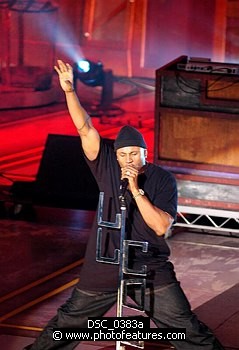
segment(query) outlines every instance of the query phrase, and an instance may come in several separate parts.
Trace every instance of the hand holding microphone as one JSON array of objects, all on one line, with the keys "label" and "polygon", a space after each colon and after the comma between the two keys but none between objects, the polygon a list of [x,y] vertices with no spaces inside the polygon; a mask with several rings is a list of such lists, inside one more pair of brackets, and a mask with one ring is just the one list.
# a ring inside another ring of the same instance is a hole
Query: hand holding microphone
[{"label": "hand holding microphone", "polygon": [[128,166],[121,169],[122,176],[120,184],[120,197],[124,197],[127,189],[128,187],[132,192],[132,186],[137,188],[137,184],[138,170],[132,167],[133,166]]},{"label": "hand holding microphone", "polygon": [[128,178],[123,178],[122,180],[121,178],[120,187],[120,198],[124,197],[128,186],[129,182]]}]

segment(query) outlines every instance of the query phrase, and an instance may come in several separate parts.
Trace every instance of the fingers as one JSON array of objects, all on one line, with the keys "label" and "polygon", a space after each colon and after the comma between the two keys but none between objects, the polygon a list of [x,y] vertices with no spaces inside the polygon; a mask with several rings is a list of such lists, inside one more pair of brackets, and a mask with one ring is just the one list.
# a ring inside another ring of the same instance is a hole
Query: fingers
[{"label": "fingers", "polygon": [[68,63],[66,63],[67,71],[71,71],[72,69],[71,65]]},{"label": "fingers", "polygon": [[59,75],[60,75],[61,72],[57,66],[54,66],[54,68]]},{"label": "fingers", "polygon": [[67,65],[61,60],[57,60],[59,68],[61,72],[67,72],[68,68],[67,70]]},{"label": "fingers", "polygon": [[54,68],[58,74],[64,73],[67,72],[72,72],[72,68],[70,64],[68,63],[65,64],[62,60],[57,60],[58,66],[59,67],[55,66],[54,67]]},{"label": "fingers", "polygon": [[122,168],[121,171],[122,178],[128,178],[130,180],[136,179],[138,176],[138,170],[132,167],[124,167],[126,168]]}]

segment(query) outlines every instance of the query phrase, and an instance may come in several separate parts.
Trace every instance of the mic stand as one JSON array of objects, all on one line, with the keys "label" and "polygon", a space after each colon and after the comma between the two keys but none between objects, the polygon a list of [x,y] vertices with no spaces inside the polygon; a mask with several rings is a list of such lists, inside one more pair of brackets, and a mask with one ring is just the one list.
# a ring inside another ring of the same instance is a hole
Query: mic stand
[{"label": "mic stand", "polygon": [[[115,264],[119,265],[117,301],[117,317],[123,317],[123,309],[124,307],[144,312],[144,300],[146,285],[146,272],[147,268],[144,264],[140,270],[135,270],[128,267],[129,247],[140,247],[144,253],[148,251],[148,242],[134,241],[125,239],[126,206],[125,198],[123,195],[119,197],[120,205],[120,213],[116,214],[115,222],[108,222],[103,220],[103,212],[104,192],[100,192],[99,199],[99,204],[97,218],[98,228],[97,232],[96,255],[96,261],[106,263]],[[120,230],[120,240],[119,249],[115,249],[114,256],[112,257],[108,257],[102,256],[102,227],[112,228]],[[130,287],[140,288],[141,296],[141,300],[139,304],[132,304],[127,301],[127,294],[129,285]],[[144,341],[116,341],[116,350],[124,350],[125,348],[124,344],[130,345],[144,350]],[[125,279],[123,275],[134,275],[142,278],[131,278]]]},{"label": "mic stand", "polygon": [[[123,195],[119,197],[121,214],[121,222],[120,243],[119,264],[118,286],[117,303],[117,317],[122,317],[123,307],[123,302],[124,282],[124,260],[125,256],[124,251],[125,233],[126,213],[126,205],[125,198]],[[116,349],[118,350],[117,346]]]}]

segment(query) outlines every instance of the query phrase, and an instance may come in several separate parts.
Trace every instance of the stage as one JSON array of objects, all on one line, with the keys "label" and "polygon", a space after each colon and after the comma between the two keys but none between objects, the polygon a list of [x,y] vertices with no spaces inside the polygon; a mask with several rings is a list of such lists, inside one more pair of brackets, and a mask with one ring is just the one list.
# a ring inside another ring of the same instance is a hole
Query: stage
[{"label": "stage", "polygon": [[[39,108],[7,111],[1,110],[0,115],[1,126],[0,131],[0,176],[1,195],[0,218],[1,234],[1,290],[0,341],[5,350],[18,350],[31,341],[54,314],[57,307],[65,301],[77,280],[79,271],[83,262],[85,246],[94,211],[74,208],[57,208],[46,206],[33,205],[35,216],[24,217],[24,211],[12,218],[12,199],[9,193],[12,183],[16,181],[35,181],[49,134],[76,136],[76,132],[68,115],[64,101],[58,104]],[[237,350],[239,341],[236,326],[239,322],[238,288],[239,262],[238,223],[239,202],[238,187],[238,174],[198,173],[195,169],[187,170],[179,168],[173,171],[177,180],[179,193],[178,222],[174,227],[171,237],[167,240],[172,252],[172,258],[178,276],[195,312],[214,330],[226,349]],[[154,91],[144,90],[139,94],[117,102],[122,114],[114,116],[104,115],[91,117],[103,137],[113,139],[123,124],[130,124],[138,128],[144,134],[149,150],[148,160],[153,162],[154,146]],[[112,344],[83,343],[77,348],[88,350],[110,349]],[[169,345],[157,344],[156,348],[168,349]],[[230,227],[222,225],[223,216]],[[146,350],[153,348],[153,344],[146,344]],[[216,216],[215,225],[210,220]],[[231,220],[227,218],[228,213],[232,216]],[[114,308],[111,315],[115,315]]]}]

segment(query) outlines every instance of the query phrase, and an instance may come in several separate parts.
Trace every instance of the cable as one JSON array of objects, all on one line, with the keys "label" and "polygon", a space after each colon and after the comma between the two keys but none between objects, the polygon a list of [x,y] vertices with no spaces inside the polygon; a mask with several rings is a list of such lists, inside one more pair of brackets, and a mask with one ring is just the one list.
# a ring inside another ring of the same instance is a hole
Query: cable
[{"label": "cable", "polygon": [[[194,86],[187,81],[184,77],[180,76],[180,74],[176,72],[175,74],[176,78],[176,82],[179,89],[186,93],[195,95],[199,94],[203,92],[208,92],[219,91],[224,90],[234,85],[239,83],[239,79],[233,82],[231,82],[227,85],[219,88],[216,88],[212,89],[213,86],[218,82],[224,78],[224,76],[223,75],[219,77],[205,87],[198,87]],[[183,88],[182,85],[183,85],[188,88],[195,91],[189,91]]]}]

